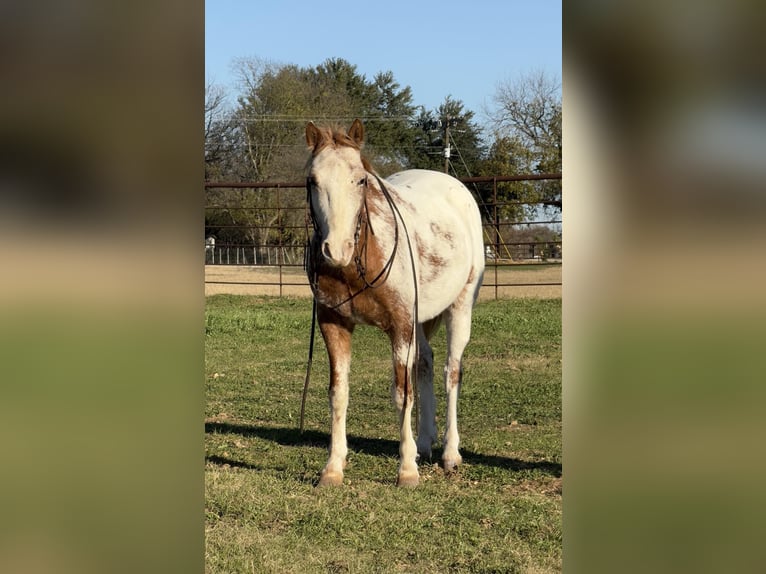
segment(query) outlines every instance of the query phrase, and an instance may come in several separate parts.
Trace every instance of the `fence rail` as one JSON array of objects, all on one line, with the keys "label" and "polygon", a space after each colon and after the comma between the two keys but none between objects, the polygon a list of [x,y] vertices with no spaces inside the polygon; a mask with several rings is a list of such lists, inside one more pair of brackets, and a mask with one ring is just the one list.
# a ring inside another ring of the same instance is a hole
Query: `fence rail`
[{"label": "fence rail", "polygon": [[[308,209],[305,202],[305,182],[205,182],[206,190],[224,189],[237,191],[240,195],[237,202],[227,199],[224,205],[209,196],[206,214],[226,214],[231,221],[212,224],[205,225],[205,265],[250,267],[269,271],[265,273],[253,273],[246,279],[224,279],[206,276],[205,285],[241,285],[278,287],[278,294],[282,297],[284,287],[309,287],[300,271],[303,266],[309,234]],[[560,273],[557,280],[528,281],[514,281],[512,271],[520,268],[535,269],[560,266],[562,258],[562,243],[560,234],[552,230],[550,226],[562,224],[561,219],[552,218],[540,208],[561,207],[561,201],[534,201],[498,200],[498,183],[543,180],[561,180],[561,173],[506,176],[489,176],[460,179],[472,192],[480,205],[485,237],[486,267],[483,289],[494,289],[494,297],[499,298],[499,288],[561,286]],[[507,221],[500,216],[503,209],[512,206],[536,206],[537,216],[531,220]],[[519,228],[538,229],[540,238],[523,238]],[[243,223],[241,215],[251,213],[251,220]]]}]

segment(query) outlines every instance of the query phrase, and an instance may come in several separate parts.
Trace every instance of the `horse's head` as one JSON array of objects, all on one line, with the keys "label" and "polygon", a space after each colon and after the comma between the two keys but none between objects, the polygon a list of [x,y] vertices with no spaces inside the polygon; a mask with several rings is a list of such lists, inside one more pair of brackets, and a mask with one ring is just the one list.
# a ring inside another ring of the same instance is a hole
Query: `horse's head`
[{"label": "horse's head", "polygon": [[321,252],[327,262],[334,266],[343,267],[351,262],[355,247],[355,236],[364,199],[367,182],[368,166],[361,156],[365,128],[357,118],[347,132],[325,128],[319,128],[310,121],[306,127],[306,140],[312,154],[309,164],[307,186],[313,214],[321,239]]}]

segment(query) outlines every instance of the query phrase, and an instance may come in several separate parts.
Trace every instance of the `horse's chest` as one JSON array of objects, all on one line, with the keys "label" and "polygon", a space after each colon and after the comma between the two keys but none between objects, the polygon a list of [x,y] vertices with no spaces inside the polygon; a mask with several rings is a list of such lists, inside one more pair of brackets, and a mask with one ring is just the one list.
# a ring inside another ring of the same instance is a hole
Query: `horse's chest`
[{"label": "horse's chest", "polygon": [[395,318],[387,302],[384,289],[365,289],[363,285],[351,285],[347,282],[334,277],[325,277],[319,276],[314,294],[319,304],[332,309],[338,314],[351,320],[357,324],[365,324],[375,326],[385,331],[389,330]]}]

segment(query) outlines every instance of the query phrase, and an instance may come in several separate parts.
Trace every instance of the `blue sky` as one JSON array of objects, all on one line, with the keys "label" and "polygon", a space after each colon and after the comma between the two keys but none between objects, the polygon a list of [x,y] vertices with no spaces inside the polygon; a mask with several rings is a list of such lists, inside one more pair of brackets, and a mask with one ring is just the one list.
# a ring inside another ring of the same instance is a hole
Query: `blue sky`
[{"label": "blue sky", "polygon": [[375,2],[340,0],[309,1],[287,0],[206,0],[205,34],[206,50],[206,81],[225,86],[232,97],[237,91],[236,76],[231,64],[236,58],[256,57],[277,63],[315,66],[330,58],[342,58],[357,66],[357,71],[371,79],[377,72],[390,70],[401,86],[411,86],[414,104],[434,109],[449,95],[461,101],[481,119],[483,104],[490,104],[498,82],[513,79],[522,74],[540,70],[561,81],[561,2],[541,0],[462,0],[422,0]]}]

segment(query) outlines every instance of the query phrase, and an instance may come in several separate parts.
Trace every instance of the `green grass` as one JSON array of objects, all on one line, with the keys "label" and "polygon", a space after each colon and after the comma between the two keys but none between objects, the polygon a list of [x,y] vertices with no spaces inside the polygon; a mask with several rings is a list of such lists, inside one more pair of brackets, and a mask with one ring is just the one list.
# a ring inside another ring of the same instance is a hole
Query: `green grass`
[{"label": "green grass", "polygon": [[[215,295],[206,301],[206,568],[209,573],[260,572],[552,572],[561,571],[561,300],[520,300],[482,302],[475,308],[472,339],[466,350],[458,419],[464,463],[455,476],[445,476],[437,464],[442,450],[436,446],[433,461],[421,463],[421,485],[412,491],[394,487],[398,461],[397,415],[389,394],[391,359],[386,335],[370,327],[358,327],[354,335],[348,429],[350,450],[343,487],[323,489],[314,488],[327,456],[329,417],[326,391],[328,376],[325,348],[318,332],[303,436],[297,431],[308,346],[311,308],[310,300]],[[444,396],[441,374],[445,353],[444,329],[434,336],[438,426],[443,430]]]}]

